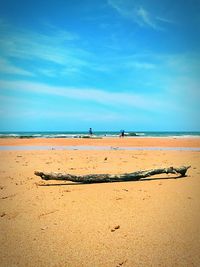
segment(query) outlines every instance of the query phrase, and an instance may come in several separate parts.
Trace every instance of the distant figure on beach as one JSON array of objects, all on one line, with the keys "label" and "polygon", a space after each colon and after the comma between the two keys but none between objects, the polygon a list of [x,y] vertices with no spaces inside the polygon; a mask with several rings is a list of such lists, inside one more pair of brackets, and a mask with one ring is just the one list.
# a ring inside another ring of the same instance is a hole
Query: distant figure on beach
[{"label": "distant figure on beach", "polygon": [[92,129],[91,127],[89,130],[89,134],[92,135],[93,134]]},{"label": "distant figure on beach", "polygon": [[123,130],[119,131],[121,132],[120,135],[120,137],[124,137],[125,135],[125,131]]}]

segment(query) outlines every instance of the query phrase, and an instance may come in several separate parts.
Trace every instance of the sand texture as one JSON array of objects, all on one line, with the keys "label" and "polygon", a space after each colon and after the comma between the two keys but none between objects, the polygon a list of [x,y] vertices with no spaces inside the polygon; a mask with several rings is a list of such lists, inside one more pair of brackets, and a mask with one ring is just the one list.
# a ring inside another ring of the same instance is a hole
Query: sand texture
[{"label": "sand texture", "polygon": [[[188,151],[93,151],[54,151],[0,151],[0,267],[33,267],[37,266],[46,267],[61,267],[65,266],[76,267],[86,266],[93,267],[100,266],[104,267],[137,266],[200,266],[200,152]],[[176,179],[171,175],[162,175],[153,177],[144,181],[95,184],[75,184],[71,182],[57,181],[43,181],[38,177],[34,175],[34,170],[66,172],[74,174],[103,173],[121,173],[160,167],[179,166],[182,165],[191,165],[187,177]],[[179,146],[181,142],[194,147],[199,143],[199,139],[169,139],[159,139],[163,146]],[[111,140],[79,140],[74,142],[89,142],[95,146],[97,141],[105,142],[111,146],[119,145],[129,146],[138,139]],[[23,145],[32,141],[44,145],[49,142],[53,145],[60,145],[63,140],[41,140],[30,140],[8,139],[7,141]],[[150,147],[155,145],[154,139],[143,139]],[[66,144],[73,145],[67,139]],[[1,140],[1,145],[6,142]]]},{"label": "sand texture", "polygon": [[50,146],[48,145],[57,146],[97,146],[130,147],[200,147],[200,138],[161,138],[147,138],[136,137],[132,138],[104,138],[100,139],[72,138],[34,138],[36,139],[30,138],[21,139],[9,138],[0,138],[0,146],[5,146],[3,145],[12,146],[26,145],[33,146],[31,145],[46,146]]}]

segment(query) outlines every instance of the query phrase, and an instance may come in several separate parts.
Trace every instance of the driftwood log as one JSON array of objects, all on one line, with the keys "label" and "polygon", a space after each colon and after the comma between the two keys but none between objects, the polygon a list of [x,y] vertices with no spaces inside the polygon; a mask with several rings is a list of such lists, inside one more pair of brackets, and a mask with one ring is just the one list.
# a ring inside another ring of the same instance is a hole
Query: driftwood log
[{"label": "driftwood log", "polygon": [[156,169],[146,170],[116,175],[108,174],[92,174],[80,176],[79,175],[75,175],[64,173],[47,172],[35,171],[35,175],[39,176],[44,180],[66,180],[75,182],[86,183],[97,183],[114,182],[131,181],[135,181],[155,175],[166,173],[167,174],[179,174],[179,178],[185,176],[187,171],[190,167],[191,166],[181,166],[183,167],[175,168],[173,167]]}]

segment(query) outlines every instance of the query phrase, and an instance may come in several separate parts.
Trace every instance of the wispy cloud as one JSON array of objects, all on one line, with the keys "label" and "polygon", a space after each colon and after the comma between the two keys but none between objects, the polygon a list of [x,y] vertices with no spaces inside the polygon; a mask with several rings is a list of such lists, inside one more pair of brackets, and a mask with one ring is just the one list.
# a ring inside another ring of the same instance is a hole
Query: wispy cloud
[{"label": "wispy cloud", "polygon": [[129,16],[129,11],[128,13],[125,7],[124,9],[123,3],[122,1],[112,0],[108,0],[108,4],[114,9],[121,15],[125,16]]},{"label": "wispy cloud", "polygon": [[176,22],[172,20],[161,17],[157,16],[159,17],[156,17],[156,19],[162,22],[172,24],[176,24]]},{"label": "wispy cloud", "polygon": [[[28,30],[17,28],[8,25],[0,24],[0,28],[1,32],[0,37],[0,45],[1,53],[8,62],[11,57],[20,60],[27,60],[36,62],[41,61],[42,64],[49,63],[58,65],[64,68],[72,68],[81,69],[84,67],[90,67],[91,53],[82,48],[81,47],[81,42],[80,38],[77,34],[66,31],[56,28],[52,26],[45,30],[45,34],[40,33]],[[52,75],[52,68],[42,74]]]},{"label": "wispy cloud", "polygon": [[[135,69],[140,70],[151,70],[155,68],[154,60],[149,60],[133,58],[131,54],[127,60],[120,59],[118,51],[113,52],[113,48],[112,43],[118,43],[118,37],[115,41],[111,40],[111,48],[109,48],[112,52],[109,56],[105,56],[93,53],[85,48],[80,37],[75,33],[68,32],[57,28],[52,25],[47,25],[49,30],[44,33],[40,33],[33,31],[12,27],[8,25],[0,24],[0,28],[2,25],[2,33],[0,33],[0,56],[2,55],[5,61],[2,65],[1,70],[7,73],[17,74],[29,76],[50,78],[53,79],[57,78],[62,79],[64,78],[74,80],[75,77],[82,79],[84,81],[90,77],[92,81],[94,72],[96,75],[102,74],[117,73],[121,68],[125,70],[130,67],[130,71]],[[151,15],[143,8],[133,8],[133,12],[129,13],[131,9],[127,11],[123,2],[110,0],[109,2],[113,4],[117,10],[121,10],[127,16],[133,16],[135,20],[138,24],[145,24],[151,27],[157,26],[154,22]],[[22,68],[22,66],[27,66],[28,70]],[[18,65],[14,65],[13,57],[15,60],[15,64],[20,63]],[[129,75],[128,71],[125,75]],[[121,3],[122,7],[118,4]]]},{"label": "wispy cloud", "polygon": [[149,70],[153,69],[157,66],[154,64],[149,62],[141,61],[130,60],[129,62],[124,63],[124,65],[125,67],[138,69]]},{"label": "wispy cloud", "polygon": [[[55,36],[58,42],[59,41],[61,43],[67,41],[73,41],[80,40],[80,36],[76,33],[69,31],[61,29],[53,24],[48,22],[44,22],[46,23],[43,23],[44,29],[45,27],[45,32],[48,32],[51,37]],[[45,38],[46,40],[46,37]]]},{"label": "wispy cloud", "polygon": [[30,92],[41,95],[42,94],[57,96],[66,98],[67,99],[81,100],[83,102],[88,101],[92,103],[96,103],[105,106],[120,108],[124,106],[124,107],[128,108],[135,108],[145,110],[152,110],[156,108],[163,108],[166,104],[166,102],[163,102],[159,97],[157,98],[154,96],[151,97],[141,93],[140,94],[125,92],[111,92],[94,88],[76,88],[66,87],[50,86],[45,84],[28,82],[24,81],[7,81],[1,80],[2,92],[6,90],[15,91],[21,91]]},{"label": "wispy cloud", "polygon": [[142,27],[148,27],[157,30],[163,30],[163,26],[160,25],[159,22],[166,23],[171,23],[171,21],[155,14],[157,12],[153,12],[143,5],[136,4],[138,3],[134,1],[123,0],[125,1],[117,0],[108,0],[108,5],[114,9],[117,13],[126,18],[133,21]]},{"label": "wispy cloud", "polygon": [[33,73],[30,72],[21,68],[17,67],[10,62],[6,59],[2,58],[0,58],[0,73],[6,74],[26,76],[33,76]]},{"label": "wispy cloud", "polygon": [[72,48],[66,44],[61,44],[60,37],[56,38],[56,36],[48,36],[39,34],[35,34],[31,32],[20,34],[16,34],[8,36],[3,36],[1,39],[0,44],[3,54],[23,59],[39,59],[63,65],[70,64],[76,64],[83,65],[87,64],[82,57],[84,57],[84,51],[80,49],[76,50],[76,48]]},{"label": "wispy cloud", "polygon": [[136,20],[137,20],[139,24],[144,25],[146,25],[155,29],[156,29],[160,28],[156,24],[150,13],[144,8],[142,6],[135,10],[136,16]]},{"label": "wispy cloud", "polygon": [[[125,124],[132,128],[132,123],[140,125],[141,122],[150,127],[159,127],[161,123],[156,126],[159,117],[163,121],[167,116],[173,118],[175,113],[174,124],[177,118],[182,118],[182,114],[186,114],[185,107],[182,107],[181,103],[177,102],[176,96],[182,96],[179,86],[179,94],[168,91],[164,98],[163,94],[146,95],[141,92],[137,94],[132,92],[109,92],[94,88],[75,88],[56,86],[52,86],[45,84],[22,81],[6,81],[0,80],[1,86],[1,91],[0,100],[5,104],[1,106],[0,113],[2,119],[6,120],[6,118],[11,119],[22,117],[29,121],[33,120],[46,121],[44,120],[54,121],[54,130],[57,122],[70,121],[76,120],[80,123],[85,122],[91,123],[102,122],[104,128],[111,124],[115,127],[120,127]],[[59,105],[55,109],[51,108],[54,101],[58,101]],[[20,95],[24,95],[24,98],[20,99]],[[180,98],[185,103],[185,98]],[[82,108],[76,108],[81,106]]]},{"label": "wispy cloud", "polygon": [[57,108],[56,110],[52,109],[42,108],[44,109],[34,109],[30,108],[30,105],[34,106],[33,101],[19,98],[0,96],[0,102],[4,101],[5,105],[0,107],[0,114],[1,118],[17,118],[15,119],[24,118],[28,119],[37,118],[43,119],[60,120],[78,120],[92,122],[90,121],[108,122],[112,122],[117,121],[121,119],[124,119],[124,115],[117,112],[108,110],[109,109],[100,110],[100,112],[91,112],[91,110],[86,109],[78,110],[72,111],[74,110],[64,110]]}]

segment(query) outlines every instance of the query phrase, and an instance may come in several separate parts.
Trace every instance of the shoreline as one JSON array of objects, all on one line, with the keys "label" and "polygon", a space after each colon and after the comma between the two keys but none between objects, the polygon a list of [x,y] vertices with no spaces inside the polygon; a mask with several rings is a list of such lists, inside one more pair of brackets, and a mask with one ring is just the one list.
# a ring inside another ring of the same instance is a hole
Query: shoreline
[{"label": "shoreline", "polygon": [[144,147],[142,148],[149,147],[179,147],[183,148],[185,147],[196,148],[200,148],[200,138],[194,138],[196,137],[188,138],[179,137],[181,138],[165,137],[144,137],[112,138],[105,138],[107,137],[99,139],[87,138],[0,138],[0,146],[92,146],[97,147],[101,146],[105,147],[109,146],[116,147]]}]

